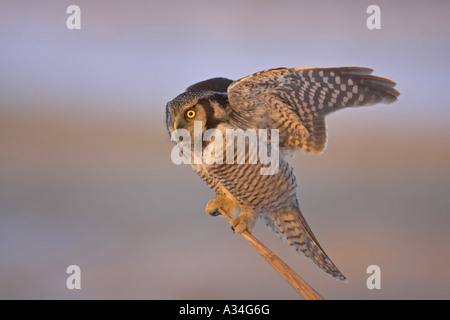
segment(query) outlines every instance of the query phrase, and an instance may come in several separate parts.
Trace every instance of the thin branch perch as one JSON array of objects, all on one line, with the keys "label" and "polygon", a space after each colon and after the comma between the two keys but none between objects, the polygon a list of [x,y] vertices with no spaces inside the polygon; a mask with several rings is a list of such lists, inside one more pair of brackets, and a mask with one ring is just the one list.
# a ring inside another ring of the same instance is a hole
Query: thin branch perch
[{"label": "thin branch perch", "polygon": [[[269,249],[265,246],[246,230],[244,230],[241,234],[258,252],[299,294],[306,300],[323,300],[323,298],[284,262]],[[218,209],[219,213],[226,218],[227,221],[231,221],[232,217],[222,209]]]}]

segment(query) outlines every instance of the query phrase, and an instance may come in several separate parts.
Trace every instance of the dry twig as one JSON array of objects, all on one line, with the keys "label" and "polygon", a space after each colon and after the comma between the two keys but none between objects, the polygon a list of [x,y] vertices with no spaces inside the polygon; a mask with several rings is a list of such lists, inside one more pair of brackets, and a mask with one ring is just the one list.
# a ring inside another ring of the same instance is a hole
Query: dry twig
[{"label": "dry twig", "polygon": [[[323,300],[323,298],[310,286],[299,276],[283,261],[270,250],[254,237],[245,229],[241,234],[258,252],[299,294],[306,300]],[[230,215],[223,210],[219,209],[220,214],[226,218],[228,222],[232,219]]]}]

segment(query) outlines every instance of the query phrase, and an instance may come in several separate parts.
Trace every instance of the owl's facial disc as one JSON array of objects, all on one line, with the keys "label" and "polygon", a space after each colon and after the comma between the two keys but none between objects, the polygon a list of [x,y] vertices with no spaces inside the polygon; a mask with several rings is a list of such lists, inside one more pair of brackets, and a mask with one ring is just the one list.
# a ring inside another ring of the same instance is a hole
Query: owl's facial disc
[{"label": "owl's facial disc", "polygon": [[199,120],[202,124],[202,131],[203,131],[209,128],[214,128],[221,120],[217,118],[224,112],[221,112],[222,108],[220,102],[225,99],[226,101],[226,94],[221,93],[204,91],[196,91],[192,92],[186,92],[181,94],[167,104],[166,110],[167,114],[166,123],[169,134],[178,129],[185,129],[192,133],[194,129],[194,122]]},{"label": "owl's facial disc", "polygon": [[[198,104],[198,100],[195,100],[180,106],[172,112],[169,123],[168,124],[169,128],[169,132],[171,133],[177,130],[187,130],[192,136],[194,132],[194,123],[198,121],[203,124],[205,122],[204,111],[202,105]],[[204,128],[204,125],[201,127]]]},{"label": "owl's facial disc", "polygon": [[[193,108],[189,108],[186,112],[185,110],[185,116],[188,120],[191,119],[191,120],[195,118],[196,114],[194,107],[191,107]],[[173,126],[174,130],[177,130],[178,126],[178,122],[176,121],[174,121]]]}]

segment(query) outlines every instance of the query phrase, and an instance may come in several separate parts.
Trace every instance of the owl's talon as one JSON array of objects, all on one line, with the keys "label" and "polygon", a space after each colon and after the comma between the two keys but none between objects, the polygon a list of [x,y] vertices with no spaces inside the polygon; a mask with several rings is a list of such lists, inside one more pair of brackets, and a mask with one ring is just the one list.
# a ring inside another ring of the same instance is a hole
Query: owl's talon
[{"label": "owl's talon", "polygon": [[250,218],[246,215],[241,214],[241,215],[231,220],[230,223],[232,229],[234,233],[238,233],[240,234],[245,230],[246,230],[251,233],[253,223]]},{"label": "owl's talon", "polygon": [[238,205],[232,200],[224,196],[217,196],[209,201],[206,207],[206,212],[212,216],[216,216],[220,215],[218,209],[222,209],[225,211],[233,214],[234,213],[238,210]]}]

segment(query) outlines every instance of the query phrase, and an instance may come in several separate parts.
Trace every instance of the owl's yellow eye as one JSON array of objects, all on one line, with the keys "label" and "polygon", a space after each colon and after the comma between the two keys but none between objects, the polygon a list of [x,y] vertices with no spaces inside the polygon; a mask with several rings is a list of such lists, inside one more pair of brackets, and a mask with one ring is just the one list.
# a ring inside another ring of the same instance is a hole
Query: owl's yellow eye
[{"label": "owl's yellow eye", "polygon": [[194,118],[196,114],[194,110],[189,110],[186,112],[186,116],[190,119]]}]

